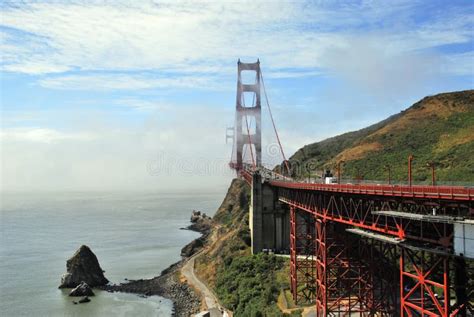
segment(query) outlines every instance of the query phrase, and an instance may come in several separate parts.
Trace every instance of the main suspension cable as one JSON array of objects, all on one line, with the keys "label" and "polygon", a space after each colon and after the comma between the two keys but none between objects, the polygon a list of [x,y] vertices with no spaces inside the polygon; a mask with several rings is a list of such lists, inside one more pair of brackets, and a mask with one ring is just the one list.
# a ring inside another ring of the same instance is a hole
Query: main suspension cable
[{"label": "main suspension cable", "polygon": [[289,165],[285,155],[283,149],[279,136],[275,123],[272,113],[267,94],[264,81],[262,72],[260,72],[260,75],[265,96],[266,102],[269,112],[273,127],[276,136],[280,149],[282,155],[284,160],[284,163],[286,167],[288,174],[288,176],[291,176],[290,171]]},{"label": "main suspension cable", "polygon": [[[235,137],[236,133],[235,129],[236,125],[236,121],[234,117],[234,130],[232,140],[233,143],[232,146],[231,158],[230,162],[233,163],[234,161],[234,154],[236,145],[236,141]],[[227,140],[227,134],[226,136],[226,142]]]}]

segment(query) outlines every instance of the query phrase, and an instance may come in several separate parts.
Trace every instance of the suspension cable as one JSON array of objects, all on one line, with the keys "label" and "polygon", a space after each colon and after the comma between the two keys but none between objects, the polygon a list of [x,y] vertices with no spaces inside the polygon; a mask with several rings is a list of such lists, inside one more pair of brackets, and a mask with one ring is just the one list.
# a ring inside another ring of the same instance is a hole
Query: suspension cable
[{"label": "suspension cable", "polygon": [[[235,132],[236,121],[234,117],[234,129],[232,141],[233,141],[232,148],[231,157],[230,162],[233,163],[234,161],[234,155],[235,149],[234,149],[236,146],[236,139],[235,141],[236,130]],[[226,142],[227,140],[227,134],[226,136]]]},{"label": "suspension cable", "polygon": [[266,102],[269,112],[273,127],[276,136],[280,149],[281,153],[283,157],[286,168],[289,176],[291,175],[289,165],[283,150],[279,136],[274,120],[269,102],[269,101],[266,90],[262,72],[260,72],[260,75],[265,96]]},{"label": "suspension cable", "polygon": [[[254,92],[252,100],[252,108],[255,107],[256,94]],[[247,147],[245,147],[243,152],[244,153],[243,156],[244,158],[246,154]],[[249,128],[250,127],[252,126],[252,118],[250,118]],[[255,77],[255,81],[256,81],[258,77],[256,76],[258,76],[256,73]],[[256,125],[256,122],[255,123]],[[252,156],[253,158],[253,155]]]},{"label": "suspension cable", "polygon": [[242,160],[246,157],[247,153],[246,154],[247,150],[247,147],[244,147],[243,150],[242,156]]},{"label": "suspension cable", "polygon": [[[245,111],[245,117],[247,132],[249,143],[250,150],[251,152],[252,164],[254,168],[255,169],[256,169],[256,165],[253,153],[251,137],[250,132],[249,125],[247,117],[247,113]],[[241,99],[244,108],[246,108],[244,94],[242,94]]]}]

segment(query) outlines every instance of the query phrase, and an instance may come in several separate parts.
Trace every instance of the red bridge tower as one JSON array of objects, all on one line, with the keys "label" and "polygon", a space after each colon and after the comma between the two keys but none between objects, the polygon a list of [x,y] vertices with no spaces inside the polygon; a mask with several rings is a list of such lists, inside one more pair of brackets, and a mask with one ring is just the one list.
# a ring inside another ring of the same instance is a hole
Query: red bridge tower
[{"label": "red bridge tower", "polygon": [[[243,153],[245,144],[249,146],[253,165],[257,167],[261,166],[261,101],[260,80],[261,76],[260,69],[260,62],[258,59],[256,63],[242,63],[239,58],[238,65],[238,74],[237,91],[235,127],[236,147],[236,160],[237,166],[241,167],[243,162]],[[255,72],[255,82],[251,83],[242,83],[242,71],[251,71]],[[251,105],[246,105],[245,92],[250,92],[253,96]],[[256,125],[254,133],[251,134],[250,122],[253,117]],[[256,148],[252,149],[252,144]]]}]

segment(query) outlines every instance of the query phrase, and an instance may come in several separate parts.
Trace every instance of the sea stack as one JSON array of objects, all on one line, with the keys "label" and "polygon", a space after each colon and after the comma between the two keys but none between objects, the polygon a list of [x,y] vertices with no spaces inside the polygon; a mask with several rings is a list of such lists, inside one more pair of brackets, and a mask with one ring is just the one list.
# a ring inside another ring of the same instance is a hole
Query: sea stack
[{"label": "sea stack", "polygon": [[109,281],[105,278],[104,273],[100,266],[96,256],[87,245],[82,245],[71,258],[66,261],[67,272],[62,276],[59,288],[75,288],[84,281],[88,286],[93,287],[106,285]]}]

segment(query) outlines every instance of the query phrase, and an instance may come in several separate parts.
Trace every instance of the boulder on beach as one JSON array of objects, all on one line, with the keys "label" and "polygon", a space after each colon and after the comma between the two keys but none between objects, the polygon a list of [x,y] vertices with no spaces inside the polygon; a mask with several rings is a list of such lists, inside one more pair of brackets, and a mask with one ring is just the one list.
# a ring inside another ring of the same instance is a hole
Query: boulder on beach
[{"label": "boulder on beach", "polygon": [[95,295],[90,287],[87,283],[83,282],[80,283],[80,284],[69,293],[69,296],[79,297],[82,296],[95,296]]},{"label": "boulder on beach", "polygon": [[62,277],[59,288],[74,288],[83,282],[84,282],[91,287],[106,285],[109,281],[105,278],[104,273],[100,266],[96,256],[87,245],[82,245],[71,258],[67,260],[67,272]]}]

